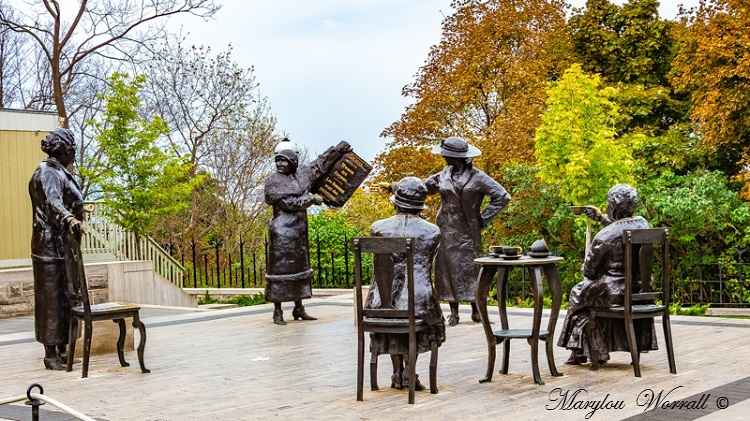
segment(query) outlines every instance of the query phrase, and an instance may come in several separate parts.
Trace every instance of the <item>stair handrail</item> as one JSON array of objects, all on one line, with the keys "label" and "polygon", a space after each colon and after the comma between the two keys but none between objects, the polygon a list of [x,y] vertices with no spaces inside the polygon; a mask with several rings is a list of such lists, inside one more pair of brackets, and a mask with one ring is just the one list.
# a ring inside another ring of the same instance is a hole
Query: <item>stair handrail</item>
[{"label": "stair handrail", "polygon": [[[184,269],[182,265],[154,240],[147,235],[140,238],[140,248],[136,242],[136,235],[110,220],[106,215],[97,212],[97,205],[101,204],[101,201],[84,201],[88,216],[84,218],[83,227],[89,233],[82,238],[82,253],[87,254],[99,252],[111,253],[119,260],[149,260],[153,262],[155,271],[175,285],[182,288],[184,281]],[[139,247],[142,252],[139,256],[137,251]]]}]

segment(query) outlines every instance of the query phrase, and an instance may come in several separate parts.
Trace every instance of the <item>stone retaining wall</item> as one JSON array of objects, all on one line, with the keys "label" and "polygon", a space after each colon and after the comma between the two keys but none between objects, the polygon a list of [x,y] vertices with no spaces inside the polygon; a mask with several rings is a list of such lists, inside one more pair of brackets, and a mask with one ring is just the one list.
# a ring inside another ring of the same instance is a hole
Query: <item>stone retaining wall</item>
[{"label": "stone retaining wall", "polygon": [[[0,272],[0,318],[5,318],[29,315],[33,314],[35,305],[34,300],[34,290],[33,273],[31,268],[25,268],[23,269],[17,269],[5,270]],[[108,301],[108,275],[106,271],[102,273],[94,270],[94,273],[88,274],[87,277],[89,292],[89,296],[93,304],[100,303]]]}]

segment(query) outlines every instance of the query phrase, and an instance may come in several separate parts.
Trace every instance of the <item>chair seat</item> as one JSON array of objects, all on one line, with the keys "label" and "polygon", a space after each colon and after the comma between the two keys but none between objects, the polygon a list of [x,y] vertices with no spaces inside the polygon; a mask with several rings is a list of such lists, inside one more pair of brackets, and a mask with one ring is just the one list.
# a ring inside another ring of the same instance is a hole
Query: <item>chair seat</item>
[{"label": "chair seat", "polygon": [[[665,311],[666,307],[664,305],[650,304],[633,304],[632,307],[632,311],[634,314],[645,313],[656,313]],[[625,310],[625,306],[613,306],[615,307],[593,309],[592,311],[595,311],[599,313],[615,313],[624,314]]]},{"label": "chair seat", "polygon": [[[408,331],[409,323],[409,319],[401,318],[385,318],[365,317],[362,322],[364,327],[388,327],[392,328],[401,327]],[[423,330],[429,327],[426,322],[422,319],[417,318],[415,321],[415,326],[418,331]]]},{"label": "chair seat", "polygon": [[[120,302],[108,302],[90,306],[91,313],[103,315],[124,312],[132,312],[139,311],[141,307],[135,304]],[[78,306],[71,309],[74,314],[79,315],[84,315],[84,310],[83,306]]]}]

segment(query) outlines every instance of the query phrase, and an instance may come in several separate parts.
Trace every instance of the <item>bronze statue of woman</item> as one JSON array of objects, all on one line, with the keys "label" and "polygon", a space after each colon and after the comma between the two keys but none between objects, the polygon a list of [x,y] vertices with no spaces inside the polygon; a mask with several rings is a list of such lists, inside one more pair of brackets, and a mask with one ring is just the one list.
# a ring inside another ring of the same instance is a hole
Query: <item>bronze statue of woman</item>
[{"label": "bronze statue of woman", "polygon": [[[510,196],[502,186],[482,171],[473,166],[472,158],[480,155],[481,151],[459,137],[448,137],[433,149],[433,153],[442,155],[447,165],[442,171],[426,179],[425,183],[429,194],[440,194],[441,202],[435,222],[442,232],[442,240],[438,250],[435,265],[435,286],[439,300],[449,301],[451,313],[448,318],[448,325],[453,326],[459,323],[458,309],[460,301],[470,302],[472,310],[471,321],[480,322],[475,302],[478,268],[472,261],[482,255],[481,233],[510,201]],[[482,209],[482,204],[485,197],[489,197],[489,203]]]},{"label": "bronze statue of woman", "polygon": [[[589,248],[581,269],[584,279],[573,287],[570,293],[568,310],[562,327],[558,345],[571,350],[571,354],[566,364],[577,365],[587,362],[591,356],[590,349],[596,347],[601,364],[609,360],[609,351],[628,351],[628,343],[623,323],[613,323],[607,319],[598,319],[594,331],[594,343],[588,343],[586,335],[586,327],[589,322],[589,309],[594,308],[603,308],[623,304],[625,285],[624,250],[622,244],[622,233],[624,229],[639,229],[650,228],[648,221],[640,216],[633,216],[638,202],[638,195],[634,188],[626,184],[617,184],[608,191],[606,218],[595,208],[584,213],[603,224],[604,228],[596,234]],[[635,321],[635,335],[639,350],[644,351],[657,349],[656,337],[654,331],[653,319],[641,319]],[[639,280],[646,283],[651,280]]]},{"label": "bronze statue of woman", "polygon": [[311,193],[311,187],[326,174],[334,163],[344,154],[352,150],[348,143],[342,141],[335,147],[330,148],[309,164],[300,164],[298,152],[294,143],[285,138],[276,148],[274,156],[276,171],[267,178],[265,184],[265,202],[273,208],[273,216],[268,227],[268,256],[265,294],[267,302],[274,302],[273,322],[279,325],[285,325],[281,303],[290,301],[294,302],[293,316],[295,320],[317,320],[306,312],[301,300],[312,297],[311,282],[313,272],[309,264],[307,207],[322,204],[322,197]]},{"label": "bronze statue of woman", "polygon": [[59,128],[54,130],[41,141],[41,149],[49,155],[37,168],[33,174],[29,183],[29,192],[32,204],[33,220],[31,248],[34,282],[35,308],[35,330],[36,340],[44,345],[45,353],[44,364],[47,369],[56,370],[64,370],[67,359],[65,350],[68,340],[70,321],[70,294],[68,286],[69,278],[76,275],[67,271],[65,262],[66,248],[80,248],[81,221],[83,217],[83,201],[79,186],[66,168],[74,161],[76,146],[72,130]]}]

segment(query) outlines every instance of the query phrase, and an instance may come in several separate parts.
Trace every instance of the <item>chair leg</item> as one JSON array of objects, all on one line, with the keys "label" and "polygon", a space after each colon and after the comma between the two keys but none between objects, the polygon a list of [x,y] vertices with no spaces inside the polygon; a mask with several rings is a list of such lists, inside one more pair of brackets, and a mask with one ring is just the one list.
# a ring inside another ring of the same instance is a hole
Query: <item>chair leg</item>
[{"label": "chair leg", "polygon": [[[364,338],[362,332],[358,332],[358,352],[357,357],[358,361],[357,366],[357,401],[363,401],[363,389],[364,367]],[[362,323],[360,319],[359,323]]]},{"label": "chair leg", "polygon": [[676,366],[673,348],[673,344],[672,340],[671,329],[669,314],[665,312],[665,313],[662,317],[662,322],[664,333],[665,338],[665,342],[670,370],[671,374],[676,374]]},{"label": "chair leg", "polygon": [[632,319],[625,319],[625,325],[629,349],[631,354],[632,363],[634,371],[635,377],[641,377],[640,367],[639,362],[639,351],[637,341],[635,335],[635,331]]},{"label": "chair leg", "polygon": [[121,319],[114,319],[113,322],[117,323],[119,327],[119,335],[117,343],[117,352],[120,363],[122,367],[128,367],[129,363],[126,362],[124,358],[124,347],[126,336],[126,329],[124,319],[120,318]]},{"label": "chair leg", "polygon": [[377,352],[371,352],[370,369],[371,391],[375,391],[379,390],[377,378],[378,356]]},{"label": "chair leg", "polygon": [[73,362],[74,362],[75,347],[78,334],[78,321],[75,317],[71,317],[69,331],[69,339],[67,353],[68,354],[66,371],[68,372],[72,371]]},{"label": "chair leg", "polygon": [[409,359],[407,365],[408,365],[409,375],[408,385],[409,389],[408,398],[408,404],[415,404],[416,373],[416,361],[417,357],[416,348],[416,338],[410,334],[409,345]]},{"label": "chair leg", "polygon": [[132,323],[134,328],[138,328],[139,332],[140,339],[139,344],[137,351],[139,362],[140,368],[143,373],[150,373],[150,370],[145,367],[144,362],[144,353],[146,341],[146,332],[145,325],[140,321],[138,311],[133,316],[133,321]]},{"label": "chair leg", "polygon": [[508,374],[509,368],[510,341],[511,340],[506,338],[503,342],[503,360],[502,367],[500,373],[503,374]]},{"label": "chair leg", "polygon": [[88,372],[90,356],[91,347],[92,331],[93,329],[91,320],[84,320],[84,347],[82,369],[82,378],[88,378]]},{"label": "chair leg", "polygon": [[431,345],[431,358],[429,367],[430,383],[430,394],[438,394],[437,381],[437,372],[438,352],[438,348],[437,341],[433,341]]},{"label": "chair leg", "polygon": [[595,371],[599,369],[599,354],[598,350],[595,345],[595,339],[596,317],[595,313],[591,313],[589,319],[588,323],[586,325],[586,332],[585,330],[587,344],[591,361],[590,371]]}]

